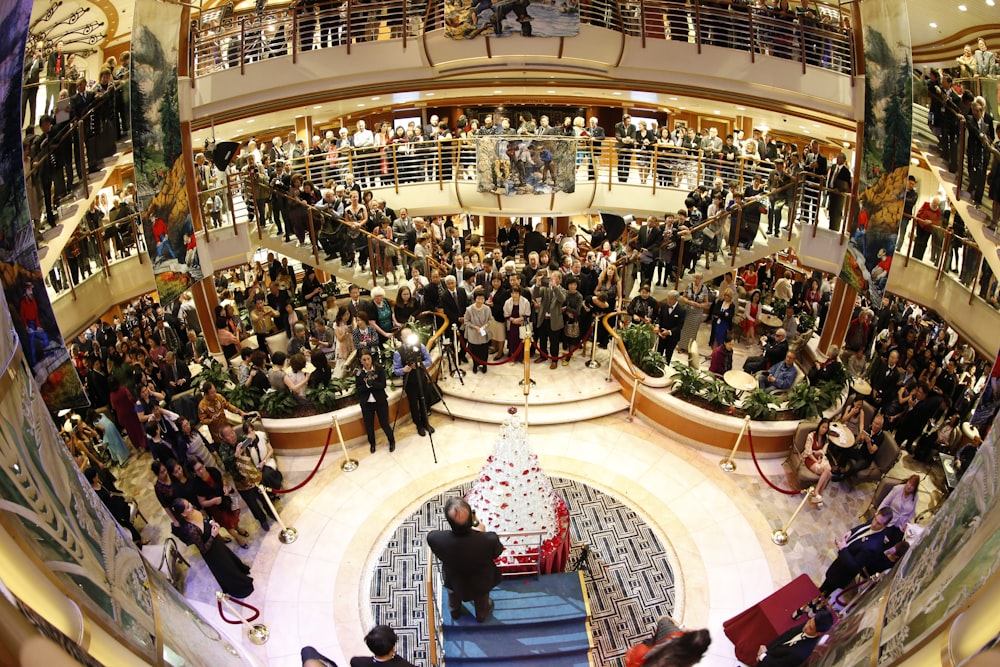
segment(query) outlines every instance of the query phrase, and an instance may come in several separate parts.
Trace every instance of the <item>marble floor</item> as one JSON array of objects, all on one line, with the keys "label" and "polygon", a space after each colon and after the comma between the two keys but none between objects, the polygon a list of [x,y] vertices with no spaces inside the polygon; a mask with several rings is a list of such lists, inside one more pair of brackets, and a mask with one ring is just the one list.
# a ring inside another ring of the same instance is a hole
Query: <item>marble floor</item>
[{"label": "marble floor", "polygon": [[[803,572],[818,580],[834,555],[832,539],[856,524],[875,486],[830,485],[823,509],[807,506],[794,525],[788,546],[776,547],[769,536],[791,516],[801,497],[780,494],[766,485],[749,459],[739,459],[737,472],[726,475],[718,466],[719,455],[696,450],[670,439],[638,417],[627,423],[625,411],[594,419],[570,403],[564,409],[581,412],[571,424],[529,427],[529,440],[547,474],[577,480],[618,498],[636,510],[668,547],[676,580],[676,617],[688,627],[708,627],[714,640],[701,665],[730,666],[738,664],[722,628],[723,621],[750,606]],[[341,452],[333,448],[314,478],[302,489],[284,496],[278,507],[283,522],[298,529],[297,542],[281,545],[276,528],[263,534],[246,512],[242,525],[251,529],[250,549],[235,551],[251,566],[257,589],[247,601],[261,610],[261,621],[270,628],[270,641],[259,647],[242,638],[239,628],[222,624],[214,607],[215,582],[195,553],[184,594],[207,620],[242,646],[249,658],[274,667],[299,667],[299,648],[309,644],[344,666],[353,655],[366,655],[363,637],[373,621],[367,598],[374,564],[399,521],[428,499],[478,474],[500,431],[496,425],[434,415],[434,443],[439,463],[433,463],[429,439],[419,437],[410,423],[397,426],[397,449],[391,455],[383,444],[373,455],[363,445],[351,447],[351,456],[360,460],[359,469],[349,473],[340,470]],[[143,529],[145,537],[156,538],[167,534],[163,514],[148,493],[148,457],[126,470],[145,473],[146,487],[140,481],[134,488],[152,526]],[[319,460],[314,455],[278,459],[288,487],[304,479]],[[581,375],[562,368],[552,372],[540,391],[570,391]],[[780,487],[792,486],[780,458],[760,461],[763,474]],[[907,456],[900,465],[902,474],[914,469]],[[929,499],[923,492],[919,512]]]}]

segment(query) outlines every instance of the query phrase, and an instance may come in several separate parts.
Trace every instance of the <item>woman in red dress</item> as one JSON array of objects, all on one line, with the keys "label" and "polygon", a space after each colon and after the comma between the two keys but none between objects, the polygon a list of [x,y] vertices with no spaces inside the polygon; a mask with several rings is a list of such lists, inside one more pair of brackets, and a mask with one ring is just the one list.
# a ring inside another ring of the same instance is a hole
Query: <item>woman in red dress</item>
[{"label": "woman in red dress", "polygon": [[110,405],[115,414],[119,426],[123,428],[135,448],[145,450],[147,446],[146,436],[135,409],[135,399],[126,386],[122,385],[117,377],[113,375],[109,379],[109,397]]}]

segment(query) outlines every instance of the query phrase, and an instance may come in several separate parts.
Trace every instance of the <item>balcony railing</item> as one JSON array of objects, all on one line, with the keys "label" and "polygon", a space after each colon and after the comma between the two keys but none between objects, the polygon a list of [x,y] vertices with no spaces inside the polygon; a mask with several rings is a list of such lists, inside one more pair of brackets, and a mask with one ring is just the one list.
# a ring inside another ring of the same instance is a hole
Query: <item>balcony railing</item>
[{"label": "balcony railing", "polygon": [[[816,14],[799,14],[743,5],[698,1],[689,4],[683,0],[629,0],[625,3],[603,2],[579,3],[580,22],[642,39],[643,48],[649,40],[667,40],[696,43],[699,54],[705,45],[748,52],[753,62],[758,55],[768,55],[800,62],[804,74],[808,65],[851,75],[855,73],[853,58],[854,37],[836,6],[815,4]],[[300,53],[316,49],[343,47],[348,55],[353,45],[372,41],[399,40],[405,48],[408,40],[444,28],[444,3],[428,3],[411,0],[347,0],[343,2],[321,2],[309,7],[280,7],[257,12],[250,9],[219,18],[215,16],[192,22],[190,43],[194,77],[200,77],[223,69],[240,68],[242,74],[247,64],[274,57],[291,56],[294,63]]]}]

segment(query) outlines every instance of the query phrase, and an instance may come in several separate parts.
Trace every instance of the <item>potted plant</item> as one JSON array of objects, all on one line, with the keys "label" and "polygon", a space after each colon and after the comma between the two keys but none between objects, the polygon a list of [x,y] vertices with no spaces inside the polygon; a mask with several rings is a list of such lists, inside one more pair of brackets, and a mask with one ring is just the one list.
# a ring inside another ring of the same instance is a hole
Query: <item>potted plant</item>
[{"label": "potted plant", "polygon": [[247,411],[254,411],[259,408],[263,394],[261,390],[256,387],[237,384],[233,387],[224,391],[223,393],[226,399],[231,403],[242,410]]},{"label": "potted plant", "polygon": [[787,394],[787,406],[797,419],[807,419],[818,416],[821,411],[820,401],[821,397],[821,393],[820,389],[811,385],[808,382],[804,381],[797,384],[793,385]]},{"label": "potted plant", "polygon": [[292,414],[299,405],[299,403],[295,396],[289,391],[285,390],[271,391],[265,393],[260,402],[260,409],[263,415],[270,418],[277,418],[286,417]]},{"label": "potted plant", "polygon": [[728,408],[735,404],[736,396],[736,390],[724,382],[722,378],[712,376],[707,379],[707,385],[704,391],[704,396],[713,407],[722,408]]},{"label": "potted plant", "polygon": [[780,403],[776,397],[759,388],[751,391],[743,399],[742,406],[744,411],[754,420],[762,421],[771,420],[775,417],[777,405]]},{"label": "potted plant", "polygon": [[811,313],[807,312],[804,312],[798,316],[797,333],[804,334],[813,330],[816,328],[817,321],[817,317]]},{"label": "potted plant", "polygon": [[671,388],[673,393],[679,397],[684,398],[688,398],[696,396],[702,393],[708,386],[709,380],[701,369],[678,361],[671,364],[675,372],[671,379]]},{"label": "potted plant", "polygon": [[824,411],[834,405],[841,397],[843,390],[844,384],[838,382],[833,380],[828,380],[821,383],[818,387],[819,396],[818,401],[820,411]]},{"label": "potted plant", "polygon": [[229,372],[228,368],[224,366],[211,357],[207,357],[200,372],[193,378],[192,385],[199,388],[205,382],[211,382],[218,390],[223,391],[232,383],[232,377]]},{"label": "potted plant", "polygon": [[315,407],[318,412],[328,412],[336,409],[340,395],[334,386],[326,385],[319,386],[306,389],[306,398]]}]

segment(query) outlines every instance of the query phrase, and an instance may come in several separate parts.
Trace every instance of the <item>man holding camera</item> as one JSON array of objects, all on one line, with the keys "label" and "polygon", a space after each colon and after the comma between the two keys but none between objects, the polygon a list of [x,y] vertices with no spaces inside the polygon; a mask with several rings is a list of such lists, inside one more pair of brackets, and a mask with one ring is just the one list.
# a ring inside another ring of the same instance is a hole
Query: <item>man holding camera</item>
[{"label": "man holding camera", "polygon": [[403,383],[409,405],[412,419],[420,436],[424,436],[428,433],[434,433],[434,429],[429,423],[429,405],[426,399],[430,389],[428,385],[431,381],[425,370],[431,366],[431,358],[426,346],[420,343],[418,336],[409,328],[403,328],[400,333],[402,344],[393,354],[393,371],[395,376],[403,378]]},{"label": "man holding camera", "polygon": [[269,520],[275,518],[261,492],[259,486],[262,480],[262,472],[249,453],[248,449],[253,443],[253,432],[249,431],[243,440],[238,440],[237,435],[232,425],[226,424],[219,431],[219,440],[216,444],[216,449],[226,469],[231,475],[237,491],[265,532],[270,528]]}]

